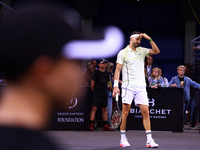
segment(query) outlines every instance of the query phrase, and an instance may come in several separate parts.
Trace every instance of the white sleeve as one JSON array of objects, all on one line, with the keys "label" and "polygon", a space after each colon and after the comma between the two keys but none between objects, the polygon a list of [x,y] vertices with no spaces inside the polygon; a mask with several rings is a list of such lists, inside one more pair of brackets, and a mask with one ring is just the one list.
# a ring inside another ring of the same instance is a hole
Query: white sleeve
[{"label": "white sleeve", "polygon": [[148,57],[149,55],[148,56],[149,52],[150,49],[142,47],[144,48],[142,48],[144,56]]},{"label": "white sleeve", "polygon": [[118,53],[117,58],[116,64],[117,63],[118,63],[122,65],[123,65],[125,56],[124,50],[122,50]]}]

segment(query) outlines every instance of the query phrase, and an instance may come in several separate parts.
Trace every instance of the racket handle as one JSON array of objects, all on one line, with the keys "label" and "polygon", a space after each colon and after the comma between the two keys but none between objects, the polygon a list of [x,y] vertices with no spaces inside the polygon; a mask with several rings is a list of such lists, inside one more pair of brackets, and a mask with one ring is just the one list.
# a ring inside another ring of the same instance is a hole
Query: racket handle
[{"label": "racket handle", "polygon": [[118,96],[119,94],[117,92],[116,96],[115,100],[116,99],[117,102],[118,100]]}]

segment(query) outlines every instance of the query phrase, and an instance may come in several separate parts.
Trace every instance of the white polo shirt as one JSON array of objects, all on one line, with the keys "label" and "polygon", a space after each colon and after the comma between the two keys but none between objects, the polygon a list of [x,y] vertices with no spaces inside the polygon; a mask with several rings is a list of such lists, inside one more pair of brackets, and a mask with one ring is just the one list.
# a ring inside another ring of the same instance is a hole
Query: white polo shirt
[{"label": "white polo shirt", "polygon": [[136,48],[136,51],[132,50],[128,45],[125,49],[121,50],[118,54],[116,63],[123,65],[122,68],[122,88],[126,88],[131,89],[133,88],[131,87],[140,88],[138,89],[146,87],[145,77],[144,68],[144,60],[147,55],[148,57],[149,49],[141,47]]}]

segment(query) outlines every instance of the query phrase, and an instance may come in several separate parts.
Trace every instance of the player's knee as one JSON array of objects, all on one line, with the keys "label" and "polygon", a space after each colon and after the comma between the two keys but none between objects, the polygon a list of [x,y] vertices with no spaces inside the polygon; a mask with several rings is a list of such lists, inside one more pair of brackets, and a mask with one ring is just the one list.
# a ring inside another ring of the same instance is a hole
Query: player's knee
[{"label": "player's knee", "polygon": [[123,111],[122,114],[124,117],[127,117],[129,113],[129,111]]},{"label": "player's knee", "polygon": [[149,112],[150,111],[146,110],[142,112],[141,112],[143,117],[149,117]]}]

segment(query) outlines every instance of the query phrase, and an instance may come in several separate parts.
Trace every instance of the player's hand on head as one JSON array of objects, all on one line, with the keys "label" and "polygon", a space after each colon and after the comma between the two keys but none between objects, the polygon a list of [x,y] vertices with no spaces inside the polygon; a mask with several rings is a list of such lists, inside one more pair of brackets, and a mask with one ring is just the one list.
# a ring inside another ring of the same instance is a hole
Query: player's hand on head
[{"label": "player's hand on head", "polygon": [[114,87],[113,92],[113,97],[115,98],[118,92],[118,95],[120,95],[120,91],[118,87]]},{"label": "player's hand on head", "polygon": [[146,33],[142,33],[139,35],[143,38],[148,39],[146,40],[151,40],[151,36],[150,38]]}]

